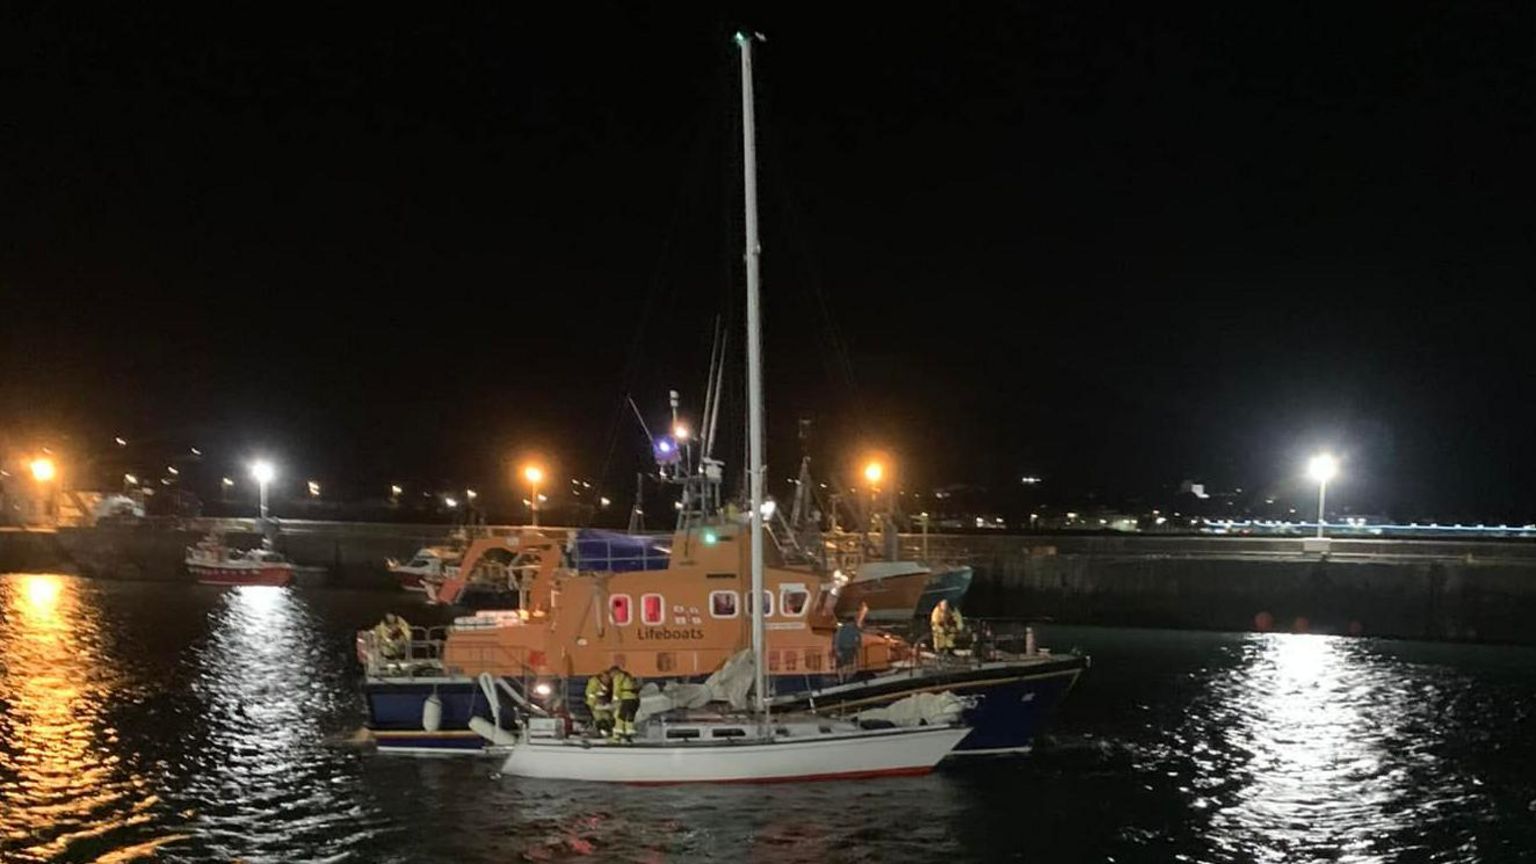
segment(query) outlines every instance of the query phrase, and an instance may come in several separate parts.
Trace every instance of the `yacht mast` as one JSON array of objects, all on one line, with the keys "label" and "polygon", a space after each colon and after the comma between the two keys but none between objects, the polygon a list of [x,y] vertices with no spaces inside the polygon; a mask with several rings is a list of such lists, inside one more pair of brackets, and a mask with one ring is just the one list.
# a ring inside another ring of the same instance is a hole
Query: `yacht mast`
[{"label": "yacht mast", "polygon": [[754,656],[754,687],[756,707],[760,716],[767,713],[767,703],[764,644],[764,579],[763,506],[764,502],[763,403],[760,298],[760,248],[758,234],[757,192],[755,154],[755,127],[752,62],[752,43],[762,37],[742,31],[734,36],[740,50],[742,80],[745,232],[747,361],[748,395],[748,435],[750,492],[752,645]]}]

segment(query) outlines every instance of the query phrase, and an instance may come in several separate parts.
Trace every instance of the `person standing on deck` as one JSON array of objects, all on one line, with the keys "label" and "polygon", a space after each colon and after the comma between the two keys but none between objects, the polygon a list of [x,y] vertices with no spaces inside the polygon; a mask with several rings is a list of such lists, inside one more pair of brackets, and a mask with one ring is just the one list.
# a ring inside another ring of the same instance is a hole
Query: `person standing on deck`
[{"label": "person standing on deck", "polygon": [[604,671],[588,678],[585,691],[585,701],[591,713],[593,725],[599,736],[607,736],[614,733],[614,709],[612,677],[610,671]]},{"label": "person standing on deck", "polygon": [[634,720],[639,706],[639,687],[636,679],[616,664],[608,672],[611,677],[613,701],[617,706],[617,716],[614,722],[612,740],[617,741],[632,742],[635,732]]},{"label": "person standing on deck", "polygon": [[933,646],[936,652],[948,654],[954,651],[956,636],[964,631],[964,621],[958,609],[951,609],[947,599],[943,599],[934,607],[930,618]]},{"label": "person standing on deck", "polygon": [[410,627],[403,617],[391,612],[386,614],[380,623],[373,628],[375,643],[381,656],[388,660],[402,660],[407,658],[412,639]]}]

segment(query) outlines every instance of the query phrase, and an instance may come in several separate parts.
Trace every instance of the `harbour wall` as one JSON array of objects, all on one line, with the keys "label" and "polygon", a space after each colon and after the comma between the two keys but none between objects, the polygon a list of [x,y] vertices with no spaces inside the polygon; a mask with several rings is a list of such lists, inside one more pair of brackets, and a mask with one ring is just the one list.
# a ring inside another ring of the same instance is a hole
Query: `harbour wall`
[{"label": "harbour wall", "polygon": [[[1303,551],[1300,538],[1127,535],[933,535],[926,539],[903,536],[903,557],[968,563],[976,573],[963,609],[972,616],[1022,618],[1063,623],[1191,629],[1306,631],[1423,639],[1536,644],[1536,543],[1506,541],[1334,539],[1326,556]],[[228,520],[29,531],[0,531],[0,571],[59,570],[100,578],[186,581],[183,553],[212,527],[220,527],[236,545],[254,546],[260,538],[250,521]],[[298,564],[324,569],[327,585],[358,588],[389,588],[394,585],[382,567],[385,557],[406,558],[419,547],[446,541],[447,526],[308,522],[285,522],[277,546]]]}]

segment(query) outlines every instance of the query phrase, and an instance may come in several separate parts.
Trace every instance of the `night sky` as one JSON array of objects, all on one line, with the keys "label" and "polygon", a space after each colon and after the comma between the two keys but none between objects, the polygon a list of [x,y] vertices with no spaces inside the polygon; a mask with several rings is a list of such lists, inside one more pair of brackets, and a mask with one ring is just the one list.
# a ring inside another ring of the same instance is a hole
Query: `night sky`
[{"label": "night sky", "polygon": [[[283,11],[273,6],[5,8],[0,29],[0,435],[16,442],[64,436],[85,450],[124,434],[142,448],[197,446],[230,465],[259,450],[341,489],[371,489],[396,478],[497,484],[508,458],[542,452],[564,475],[603,476],[624,498],[646,450],[624,394],[660,423],[671,386],[699,410],[715,316],[729,321],[734,359],[742,350],[739,82],[731,29],[744,22],[769,37],[758,53],[770,459],[775,482],[795,473],[797,418],[814,416],[817,464],[836,474],[865,446],[893,451],[913,488],[964,482],[1003,488],[1038,473],[1059,498],[1158,499],[1186,479],[1305,495],[1305,455],[1328,446],[1345,459],[1336,499],[1366,513],[1535,520],[1532,155],[1536,153],[1536,24],[1529,5],[1225,4],[1194,13],[1152,4],[987,4],[988,8],[812,5],[720,14],[714,5],[595,8],[555,21],[521,3]],[[732,385],[724,456],[739,470],[741,385]]]}]

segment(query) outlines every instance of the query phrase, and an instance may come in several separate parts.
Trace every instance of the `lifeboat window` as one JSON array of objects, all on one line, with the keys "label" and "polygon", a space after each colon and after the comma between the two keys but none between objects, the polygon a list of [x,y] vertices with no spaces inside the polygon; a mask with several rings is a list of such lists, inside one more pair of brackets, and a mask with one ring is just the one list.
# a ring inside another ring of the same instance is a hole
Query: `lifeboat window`
[{"label": "lifeboat window", "polygon": [[805,586],[798,585],[787,585],[781,588],[780,608],[783,615],[797,617],[804,615],[808,604],[809,594]]},{"label": "lifeboat window", "polygon": [[[773,597],[770,591],[765,590],[762,592],[765,603],[763,613],[764,617],[768,617],[773,615]],[[745,604],[745,612],[752,615],[753,609],[752,600],[750,592],[744,592]]]},{"label": "lifeboat window", "polygon": [[808,671],[821,671],[823,667],[822,664],[822,652],[812,649],[805,650],[805,658],[804,668]]},{"label": "lifeboat window", "polygon": [[664,598],[659,594],[644,594],[641,598],[642,623],[649,626],[662,625],[665,621],[665,605]]},{"label": "lifeboat window", "polygon": [[611,621],[616,626],[626,626],[632,623],[633,610],[630,595],[618,594],[611,596],[609,601],[610,605]]},{"label": "lifeboat window", "polygon": [[712,616],[716,618],[737,618],[739,613],[738,602],[738,596],[735,591],[725,590],[711,591],[710,598],[710,607]]},{"label": "lifeboat window", "polygon": [[786,650],[783,655],[784,671],[791,672],[796,671],[799,656],[798,652],[791,650]]}]

